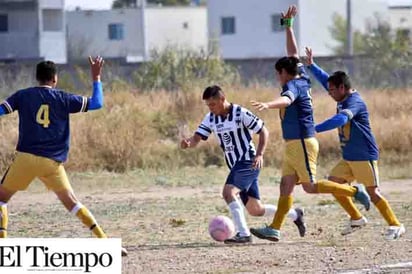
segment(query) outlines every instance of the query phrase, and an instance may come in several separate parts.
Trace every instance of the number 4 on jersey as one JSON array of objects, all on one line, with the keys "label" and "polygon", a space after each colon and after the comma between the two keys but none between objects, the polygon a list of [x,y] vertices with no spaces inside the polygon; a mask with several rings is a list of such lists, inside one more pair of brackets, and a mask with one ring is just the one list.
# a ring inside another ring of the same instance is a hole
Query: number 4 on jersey
[{"label": "number 4 on jersey", "polygon": [[48,127],[50,123],[49,116],[49,105],[45,104],[42,104],[37,112],[36,118],[36,122],[40,124],[45,128],[49,128]]}]

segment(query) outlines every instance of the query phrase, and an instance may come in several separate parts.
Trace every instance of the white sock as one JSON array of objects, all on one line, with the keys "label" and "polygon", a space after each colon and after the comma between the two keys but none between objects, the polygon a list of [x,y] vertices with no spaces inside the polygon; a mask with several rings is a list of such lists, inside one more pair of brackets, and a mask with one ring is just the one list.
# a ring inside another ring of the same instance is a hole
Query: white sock
[{"label": "white sock", "polygon": [[236,231],[239,232],[240,236],[250,236],[250,232],[247,226],[247,225],[243,209],[240,203],[236,200],[234,200],[228,205],[230,209],[235,226]]},{"label": "white sock", "polygon": [[[265,212],[263,216],[267,217],[271,217],[273,218],[277,210],[277,209],[275,205],[268,204],[264,204]],[[287,216],[288,217],[294,221],[296,220],[298,216],[297,213],[294,208],[291,208],[288,213]]]},{"label": "white sock", "polygon": [[265,210],[264,215],[262,216],[267,217],[271,217],[273,218],[276,212],[277,208],[275,205],[269,204],[264,204],[263,206]]},{"label": "white sock", "polygon": [[288,211],[287,216],[288,217],[294,221],[298,218],[298,216],[296,210],[293,208],[292,208]]}]

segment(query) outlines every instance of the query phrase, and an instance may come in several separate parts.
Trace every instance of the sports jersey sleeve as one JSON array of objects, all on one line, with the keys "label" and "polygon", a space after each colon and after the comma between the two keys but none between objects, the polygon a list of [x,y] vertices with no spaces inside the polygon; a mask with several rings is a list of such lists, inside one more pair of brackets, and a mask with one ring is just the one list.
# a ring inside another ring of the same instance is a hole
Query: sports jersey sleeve
[{"label": "sports jersey sleeve", "polygon": [[71,94],[66,94],[66,98],[68,106],[69,112],[72,113],[83,112],[87,112],[88,110],[89,104],[90,99],[84,96],[77,95]]},{"label": "sports jersey sleeve", "polygon": [[282,87],[282,89],[281,96],[285,96],[289,98],[291,101],[292,104],[299,95],[299,91],[296,88],[293,83],[290,83],[293,81],[290,81]]},{"label": "sports jersey sleeve", "polygon": [[102,83],[99,81],[94,81],[93,84],[93,90],[92,97],[89,98],[89,105],[88,110],[96,110],[102,108],[103,104],[103,90]]},{"label": "sports jersey sleeve", "polygon": [[314,75],[318,82],[319,81],[326,91],[328,91],[328,87],[327,82],[328,82],[329,74],[324,71],[321,67],[314,63],[310,65],[309,68],[312,74]]},{"label": "sports jersey sleeve", "polygon": [[195,134],[198,134],[202,139],[203,140],[207,140],[211,133],[212,133],[212,129],[210,127],[210,121],[211,117],[209,116],[211,115],[210,113],[206,115],[196,131]]},{"label": "sports jersey sleeve", "polygon": [[350,97],[344,102],[343,102],[341,111],[338,113],[345,114],[348,118],[350,120],[360,112],[362,107],[363,107],[363,104],[359,102],[354,98],[356,97]]},{"label": "sports jersey sleeve", "polygon": [[19,106],[19,99],[18,101],[19,96],[19,92],[16,92],[9,97],[0,104],[0,115],[7,114],[9,114],[16,110],[18,110]]},{"label": "sports jersey sleeve", "polygon": [[318,133],[326,131],[340,127],[346,124],[349,120],[348,116],[347,115],[342,113],[339,113],[317,125],[315,127],[316,132],[318,132]]},{"label": "sports jersey sleeve", "polygon": [[248,110],[246,109],[242,109],[242,121],[244,126],[252,131],[257,134],[261,131],[264,125],[264,122],[258,117]]}]

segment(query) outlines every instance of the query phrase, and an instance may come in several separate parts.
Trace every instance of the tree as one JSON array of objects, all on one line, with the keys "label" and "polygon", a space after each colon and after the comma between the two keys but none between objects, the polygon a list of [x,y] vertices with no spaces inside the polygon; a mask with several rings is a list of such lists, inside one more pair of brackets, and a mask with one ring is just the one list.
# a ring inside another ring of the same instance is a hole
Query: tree
[{"label": "tree", "polygon": [[[363,55],[362,59],[356,64],[358,80],[364,84],[378,86],[395,86],[405,87],[412,82],[409,78],[412,60],[412,44],[409,36],[407,32],[400,30],[393,30],[388,22],[376,15],[373,19],[367,22],[365,34],[358,31],[353,32],[354,44],[354,52],[355,56]],[[336,55],[343,55],[346,43],[346,22],[344,18],[338,15],[334,15],[334,25],[330,29],[332,37],[339,43],[334,49]]]}]

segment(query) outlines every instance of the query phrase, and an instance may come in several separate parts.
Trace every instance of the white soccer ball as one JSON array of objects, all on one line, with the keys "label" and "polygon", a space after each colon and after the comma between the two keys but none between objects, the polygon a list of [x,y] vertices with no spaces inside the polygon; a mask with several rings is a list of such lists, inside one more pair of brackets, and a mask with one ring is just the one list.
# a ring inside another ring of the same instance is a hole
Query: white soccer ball
[{"label": "white soccer ball", "polygon": [[225,216],[216,216],[212,218],[211,218],[209,222],[209,228],[208,228],[210,236],[216,241],[220,242],[225,240],[234,236],[235,230],[234,224],[233,223],[231,219]]}]

